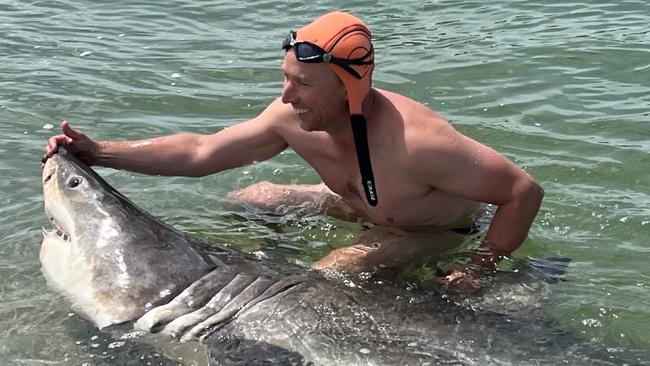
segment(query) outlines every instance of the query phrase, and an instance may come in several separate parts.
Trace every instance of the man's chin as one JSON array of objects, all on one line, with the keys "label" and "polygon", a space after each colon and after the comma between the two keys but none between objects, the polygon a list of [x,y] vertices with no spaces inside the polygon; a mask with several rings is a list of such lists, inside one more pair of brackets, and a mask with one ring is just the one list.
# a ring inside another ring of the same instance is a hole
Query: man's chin
[{"label": "man's chin", "polygon": [[320,130],[310,121],[302,118],[299,118],[300,120],[300,126],[304,131],[311,132]]}]

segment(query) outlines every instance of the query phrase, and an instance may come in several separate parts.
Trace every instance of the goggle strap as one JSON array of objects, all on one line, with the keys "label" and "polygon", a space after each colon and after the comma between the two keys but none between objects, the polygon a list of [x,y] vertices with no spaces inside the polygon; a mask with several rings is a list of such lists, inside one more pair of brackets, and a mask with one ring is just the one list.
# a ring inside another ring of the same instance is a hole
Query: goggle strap
[{"label": "goggle strap", "polygon": [[358,79],[362,79],[362,76],[355,70],[346,63],[341,61],[339,60],[341,59],[332,59],[331,62],[347,71],[349,73]]},{"label": "goggle strap", "polygon": [[365,60],[372,55],[373,51],[372,47],[364,56],[358,58],[350,59],[346,59],[335,57],[332,56],[331,60],[333,61],[336,60],[349,65],[369,65],[374,63],[374,58],[369,60]]},{"label": "goggle strap", "polygon": [[365,117],[362,115],[351,115],[351,122],[359,168],[360,170],[362,183],[368,203],[373,207],[378,204],[378,198],[371,162],[367,134],[367,129]]},{"label": "goggle strap", "polygon": [[370,60],[365,60],[372,54],[373,50],[372,48],[363,56],[358,58],[352,59],[345,59],[333,57],[330,62],[335,64],[341,67],[356,78],[361,80],[363,76],[361,75],[355,70],[348,65],[357,65],[359,66],[370,65],[374,63],[374,58]]},{"label": "goggle strap", "polygon": [[374,51],[374,50],[373,46],[364,56],[352,59],[340,59],[347,63],[353,65],[368,65],[374,63],[374,58],[369,60],[365,60],[372,55]]}]

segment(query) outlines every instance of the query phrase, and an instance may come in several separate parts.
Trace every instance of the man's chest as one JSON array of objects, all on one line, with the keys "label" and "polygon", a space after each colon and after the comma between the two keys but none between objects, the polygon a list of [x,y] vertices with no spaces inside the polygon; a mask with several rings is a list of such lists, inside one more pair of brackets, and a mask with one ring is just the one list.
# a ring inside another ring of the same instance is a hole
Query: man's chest
[{"label": "man's chest", "polygon": [[440,193],[435,188],[417,183],[410,178],[408,174],[401,169],[398,162],[390,159],[373,159],[373,170],[378,201],[377,206],[372,206],[367,202],[356,156],[353,152],[349,154],[329,154],[323,153],[311,155],[304,158],[318,173],[323,181],[331,190],[339,195],[349,204],[371,221],[377,224],[396,226],[414,226],[428,224],[432,205],[436,206]]},{"label": "man's chest", "polygon": [[289,140],[290,146],[317,171],[324,183],[334,192],[338,194],[350,205],[369,220],[377,224],[402,227],[421,226],[444,226],[458,219],[462,212],[466,212],[469,203],[465,200],[415,180],[412,173],[405,169],[399,144],[390,143],[389,139],[374,138],[369,147],[378,203],[374,208],[367,202],[359,170],[356,153],[353,146],[342,148],[329,138],[327,134],[309,133],[302,133]]}]

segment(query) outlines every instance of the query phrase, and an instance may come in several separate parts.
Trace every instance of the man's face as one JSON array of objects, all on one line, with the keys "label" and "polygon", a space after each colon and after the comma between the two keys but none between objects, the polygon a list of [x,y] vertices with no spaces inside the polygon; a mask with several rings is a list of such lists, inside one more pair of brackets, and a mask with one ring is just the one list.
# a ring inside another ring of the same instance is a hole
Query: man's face
[{"label": "man's face", "polygon": [[285,54],[282,68],[285,76],[282,97],[282,103],[291,104],[301,123],[301,127],[307,131],[336,131],[349,120],[349,114],[345,89],[342,83],[333,71],[325,63],[305,63],[297,60],[293,49],[289,49]]}]

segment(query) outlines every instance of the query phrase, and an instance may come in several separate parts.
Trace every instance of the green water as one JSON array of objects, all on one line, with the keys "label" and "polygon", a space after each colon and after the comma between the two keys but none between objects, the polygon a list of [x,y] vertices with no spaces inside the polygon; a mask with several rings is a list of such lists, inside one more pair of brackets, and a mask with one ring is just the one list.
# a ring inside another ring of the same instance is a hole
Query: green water
[{"label": "green water", "polygon": [[[648,268],[650,225],[650,3],[646,1],[504,1],[352,2],[196,1],[6,1],[0,2],[0,364],[25,365],[56,364],[194,364],[203,362],[194,345],[155,345],[166,340],[112,339],[70,311],[68,304],[47,287],[41,275],[38,257],[42,226],[47,224],[42,208],[39,161],[45,142],[63,118],[97,139],[135,139],[184,131],[209,133],[254,116],[281,92],[280,41],[286,32],[331,9],[345,8],[364,18],[373,30],[377,55],[376,86],[399,92],[425,103],[448,118],[460,131],[498,150],[528,170],[546,190],[545,200],[527,241],[514,256],[567,256],[573,259],[566,281],[557,285],[548,309],[567,330],[634,364],[650,364],[650,272]],[[271,259],[307,265],[333,247],[352,243],[359,233],[359,226],[322,217],[234,217],[224,205],[226,192],[263,179],[281,183],[318,183],[318,177],[295,153],[288,151],[270,161],[200,179],[150,177],[105,169],[100,170],[116,187],[141,206],[187,233],[249,251],[262,249]]]}]

